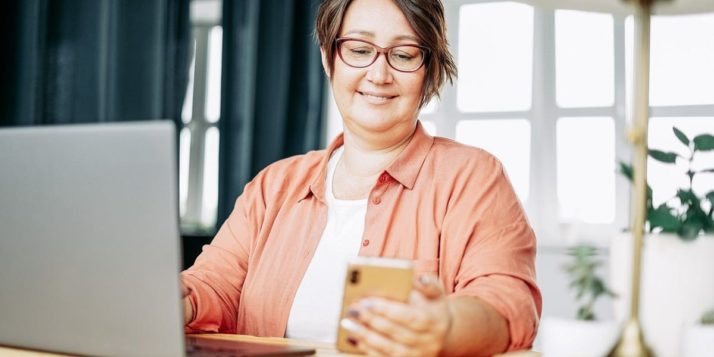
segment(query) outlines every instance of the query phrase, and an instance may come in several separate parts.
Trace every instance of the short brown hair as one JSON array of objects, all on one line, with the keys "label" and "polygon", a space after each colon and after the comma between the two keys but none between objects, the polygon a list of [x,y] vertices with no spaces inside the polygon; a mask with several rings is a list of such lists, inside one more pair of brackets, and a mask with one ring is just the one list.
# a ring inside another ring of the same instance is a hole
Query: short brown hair
[{"label": "short brown hair", "polygon": [[[431,98],[435,96],[439,97],[439,90],[447,79],[452,83],[457,74],[457,69],[452,56],[449,51],[443,5],[441,0],[391,0],[398,6],[417,35],[422,45],[430,47],[430,53],[425,63],[426,69],[425,79],[422,88],[422,95],[420,107],[428,103]],[[325,52],[331,75],[334,71],[335,51],[335,41],[339,34],[346,11],[353,0],[326,0],[319,6],[315,27],[315,34],[321,47]]]}]

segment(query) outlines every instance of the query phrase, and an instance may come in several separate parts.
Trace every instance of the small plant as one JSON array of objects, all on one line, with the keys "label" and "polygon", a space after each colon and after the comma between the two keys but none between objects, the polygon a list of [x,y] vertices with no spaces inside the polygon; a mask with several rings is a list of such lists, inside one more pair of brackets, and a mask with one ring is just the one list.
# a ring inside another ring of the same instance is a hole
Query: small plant
[{"label": "small plant", "polygon": [[[651,149],[649,151],[649,156],[658,161],[668,164],[675,164],[679,160],[687,160],[688,164],[686,174],[689,180],[688,187],[678,189],[676,195],[658,206],[654,207],[652,197],[652,188],[647,184],[647,228],[651,232],[675,233],[684,240],[693,240],[701,233],[714,233],[714,190],[703,196],[697,196],[691,188],[695,175],[714,173],[714,168],[694,170],[692,165],[696,152],[714,151],[714,136],[709,134],[702,134],[695,137],[691,140],[681,131],[677,128],[673,127],[674,136],[690,151],[686,157],[677,153]],[[620,172],[632,182],[633,174],[632,166],[619,161]]]},{"label": "small plant", "polygon": [[700,320],[701,325],[714,325],[714,309],[712,309],[704,313]]},{"label": "small plant", "polygon": [[597,320],[593,310],[594,305],[598,298],[602,296],[615,296],[615,294],[609,289],[601,278],[596,275],[596,269],[603,263],[595,258],[598,252],[595,247],[588,245],[579,245],[569,249],[567,254],[573,257],[573,261],[563,267],[570,276],[570,282],[569,287],[575,289],[576,293],[576,298],[580,306],[577,313],[577,319],[589,321]]}]

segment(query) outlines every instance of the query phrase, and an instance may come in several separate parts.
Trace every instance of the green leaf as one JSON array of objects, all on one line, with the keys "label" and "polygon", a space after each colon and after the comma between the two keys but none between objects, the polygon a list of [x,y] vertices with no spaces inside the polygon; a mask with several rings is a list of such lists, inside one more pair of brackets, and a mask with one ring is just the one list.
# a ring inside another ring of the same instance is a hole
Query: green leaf
[{"label": "green leaf", "polygon": [[714,309],[713,309],[704,313],[700,320],[700,323],[704,325],[714,325]]},{"label": "green leaf", "polygon": [[650,149],[649,151],[649,155],[654,159],[661,162],[666,163],[675,163],[678,155],[676,154],[677,153],[660,151],[661,150]]},{"label": "green leaf", "polygon": [[714,136],[707,134],[702,134],[697,136],[693,139],[695,151],[707,151],[714,150]]},{"label": "green leaf", "polygon": [[706,199],[713,205],[714,205],[714,191],[711,191],[705,195]]},{"label": "green leaf", "polygon": [[583,306],[578,309],[577,318],[578,320],[591,321],[595,320],[595,316],[592,310],[587,306]]},{"label": "green leaf", "polygon": [[652,228],[661,227],[664,232],[678,232],[681,225],[679,221],[676,216],[672,213],[670,208],[663,204],[656,209],[648,212],[648,220]]},{"label": "green leaf", "polygon": [[629,181],[633,182],[633,170],[632,166],[621,161],[619,163],[619,172],[626,177]]},{"label": "green leaf", "polygon": [[689,146],[690,142],[690,141],[686,135],[676,127],[674,127],[672,128],[675,135],[685,146]]},{"label": "green leaf", "polygon": [[695,193],[690,189],[686,190],[680,189],[677,192],[676,196],[679,198],[683,205],[692,206],[699,206],[699,200]]},{"label": "green leaf", "polygon": [[678,234],[683,240],[688,241],[694,240],[699,234],[703,227],[703,223],[696,221],[694,222],[687,222],[682,225],[679,230]]}]

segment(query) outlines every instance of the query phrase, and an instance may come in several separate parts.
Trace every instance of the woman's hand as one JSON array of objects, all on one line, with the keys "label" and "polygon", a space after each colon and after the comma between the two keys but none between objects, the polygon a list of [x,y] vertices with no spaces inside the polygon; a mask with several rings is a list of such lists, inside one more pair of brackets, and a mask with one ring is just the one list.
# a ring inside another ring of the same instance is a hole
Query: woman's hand
[{"label": "woman's hand", "polygon": [[424,275],[419,278],[412,293],[408,304],[401,303],[379,298],[367,298],[350,307],[349,314],[351,318],[342,320],[341,325],[348,330],[353,338],[349,341],[369,355],[380,356],[433,356],[438,355],[444,344],[452,323],[452,316],[448,301],[440,284],[436,278]]}]

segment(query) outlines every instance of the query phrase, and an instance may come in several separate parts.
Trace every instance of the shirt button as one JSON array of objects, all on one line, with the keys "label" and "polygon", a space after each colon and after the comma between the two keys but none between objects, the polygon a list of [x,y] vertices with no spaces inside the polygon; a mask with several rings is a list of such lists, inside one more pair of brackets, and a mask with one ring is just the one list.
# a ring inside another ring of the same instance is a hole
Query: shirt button
[{"label": "shirt button", "polygon": [[366,239],[362,241],[362,246],[366,246],[365,247],[369,245],[370,241],[367,239]]},{"label": "shirt button", "polygon": [[382,202],[381,201],[379,197],[375,197],[372,199],[372,203],[376,205],[378,205]]},{"label": "shirt button", "polygon": [[380,174],[379,181],[381,183],[385,183],[388,179],[388,174],[384,173],[381,176]]}]

